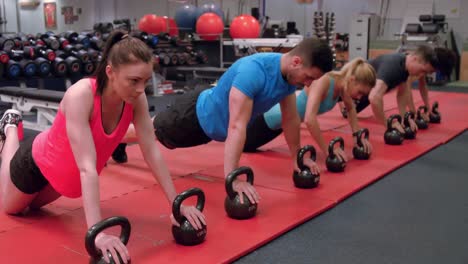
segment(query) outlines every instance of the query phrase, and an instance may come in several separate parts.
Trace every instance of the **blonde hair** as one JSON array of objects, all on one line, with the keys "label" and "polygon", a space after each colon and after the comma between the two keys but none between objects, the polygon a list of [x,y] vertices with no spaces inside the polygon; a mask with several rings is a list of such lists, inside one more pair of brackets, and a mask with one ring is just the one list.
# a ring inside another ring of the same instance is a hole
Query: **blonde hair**
[{"label": "blonde hair", "polygon": [[338,71],[333,71],[329,72],[329,75],[334,78],[343,79],[347,82],[351,76],[354,76],[356,82],[370,87],[374,87],[376,83],[377,76],[374,68],[362,58],[356,58],[351,61],[347,63]]}]

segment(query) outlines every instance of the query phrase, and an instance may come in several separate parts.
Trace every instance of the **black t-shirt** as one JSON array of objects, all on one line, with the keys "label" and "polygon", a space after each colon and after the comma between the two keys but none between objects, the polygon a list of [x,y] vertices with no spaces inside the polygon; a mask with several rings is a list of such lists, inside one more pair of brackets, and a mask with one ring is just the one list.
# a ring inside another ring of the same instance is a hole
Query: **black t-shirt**
[{"label": "black t-shirt", "polygon": [[388,87],[387,92],[396,87],[400,84],[406,82],[409,76],[409,74],[406,68],[405,63],[406,55],[403,53],[394,53],[382,55],[376,58],[369,61],[376,71],[377,75],[377,79],[382,80]]}]

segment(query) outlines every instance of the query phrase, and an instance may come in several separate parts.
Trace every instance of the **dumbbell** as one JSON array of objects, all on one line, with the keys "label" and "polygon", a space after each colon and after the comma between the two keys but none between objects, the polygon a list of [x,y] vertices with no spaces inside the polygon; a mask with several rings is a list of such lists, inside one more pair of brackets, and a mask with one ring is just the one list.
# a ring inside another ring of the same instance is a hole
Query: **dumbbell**
[{"label": "dumbbell", "polygon": [[35,59],[34,62],[36,66],[38,75],[42,77],[48,76],[50,74],[51,70],[51,66],[50,61],[42,57],[39,57]]},{"label": "dumbbell", "polygon": [[95,68],[95,63],[91,61],[87,61],[89,62],[83,62],[82,67],[82,71],[84,75],[90,75],[94,72]]},{"label": "dumbbell", "polygon": [[8,78],[12,79],[16,79],[17,78],[21,75],[22,71],[21,66],[18,62],[13,60],[9,60],[6,64],[5,74]]},{"label": "dumbbell", "polygon": [[52,49],[53,50],[58,50],[60,47],[60,43],[58,39],[54,36],[53,36],[46,34],[42,34],[38,37],[41,39],[45,42],[46,46]]},{"label": "dumbbell", "polygon": [[85,47],[85,45],[81,46],[76,45],[76,46],[71,45],[67,45],[64,49],[64,50],[69,56],[73,56],[80,59],[81,61],[85,63],[89,61],[89,56],[86,50],[81,49],[81,47]]},{"label": "dumbbell", "polygon": [[0,51],[0,64],[7,64],[10,59],[10,58],[7,52],[3,51]]},{"label": "dumbbell", "polygon": [[74,75],[79,74],[82,70],[82,61],[77,58],[73,56],[68,56],[65,60],[65,62],[67,66],[67,71],[70,75]]},{"label": "dumbbell", "polygon": [[2,36],[1,38],[0,36],[0,50],[6,51],[7,52],[15,48],[16,46],[16,44],[13,38],[7,37]]},{"label": "dumbbell", "polygon": [[100,52],[94,49],[91,48],[87,50],[87,51],[90,61],[93,61],[94,62],[98,60],[100,54],[99,54]]},{"label": "dumbbell", "polygon": [[51,70],[52,74],[58,77],[62,77],[66,75],[67,71],[67,65],[64,59],[60,57],[56,57],[54,61],[51,64]]},{"label": "dumbbell", "polygon": [[35,47],[34,48],[35,54],[37,57],[41,57],[45,58],[50,61],[54,61],[56,57],[56,55],[54,51],[50,49],[46,49],[46,47],[42,46],[37,46]]},{"label": "dumbbell", "polygon": [[86,35],[82,35],[77,33],[73,31],[68,31],[63,33],[62,32],[61,36],[66,38],[70,43],[77,44],[82,44],[85,48],[89,48],[90,44],[90,40]]},{"label": "dumbbell", "polygon": [[34,48],[30,46],[26,46],[21,50],[19,50],[13,49],[9,51],[9,57],[14,60],[19,61],[23,59],[34,59],[36,56]]}]

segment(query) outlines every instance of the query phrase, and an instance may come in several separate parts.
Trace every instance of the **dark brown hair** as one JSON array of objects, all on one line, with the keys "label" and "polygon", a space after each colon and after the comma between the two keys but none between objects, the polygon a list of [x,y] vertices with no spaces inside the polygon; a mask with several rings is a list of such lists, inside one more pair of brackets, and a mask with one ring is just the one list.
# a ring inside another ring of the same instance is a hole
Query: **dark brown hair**
[{"label": "dark brown hair", "polygon": [[316,67],[320,69],[324,73],[331,71],[333,66],[333,57],[332,52],[326,41],[321,40],[314,38],[309,38],[303,40],[290,51],[289,54],[301,57],[303,61],[304,67]]},{"label": "dark brown hair", "polygon": [[124,31],[117,30],[112,32],[107,40],[103,50],[102,59],[99,63],[94,73],[94,77],[96,77],[97,87],[97,93],[102,94],[104,89],[107,85],[108,79],[106,72],[106,66],[109,64],[116,68],[117,68],[121,65],[129,64],[138,62],[151,63],[153,62],[153,57],[151,49],[143,42],[140,39],[130,36]]}]

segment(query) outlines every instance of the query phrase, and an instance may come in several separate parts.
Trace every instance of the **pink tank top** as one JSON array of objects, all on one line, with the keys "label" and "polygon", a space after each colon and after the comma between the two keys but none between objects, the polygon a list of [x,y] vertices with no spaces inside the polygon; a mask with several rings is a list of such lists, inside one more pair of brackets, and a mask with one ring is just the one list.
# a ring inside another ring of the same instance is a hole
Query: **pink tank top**
[{"label": "pink tank top", "polygon": [[[32,148],[32,155],[35,162],[42,173],[56,191],[64,196],[72,198],[80,197],[82,193],[80,175],[68,138],[66,130],[66,119],[60,108],[51,127],[51,128],[39,134],[34,140]],[[110,135],[106,134],[102,126],[101,105],[101,96],[96,93],[96,79],[90,79],[94,96],[94,100],[92,117],[89,123],[91,130],[94,142],[96,154],[96,170],[99,175],[114,150],[121,141],[127,130],[130,123],[133,119],[133,108],[131,104],[125,103],[123,113],[119,122],[116,128]]]}]

